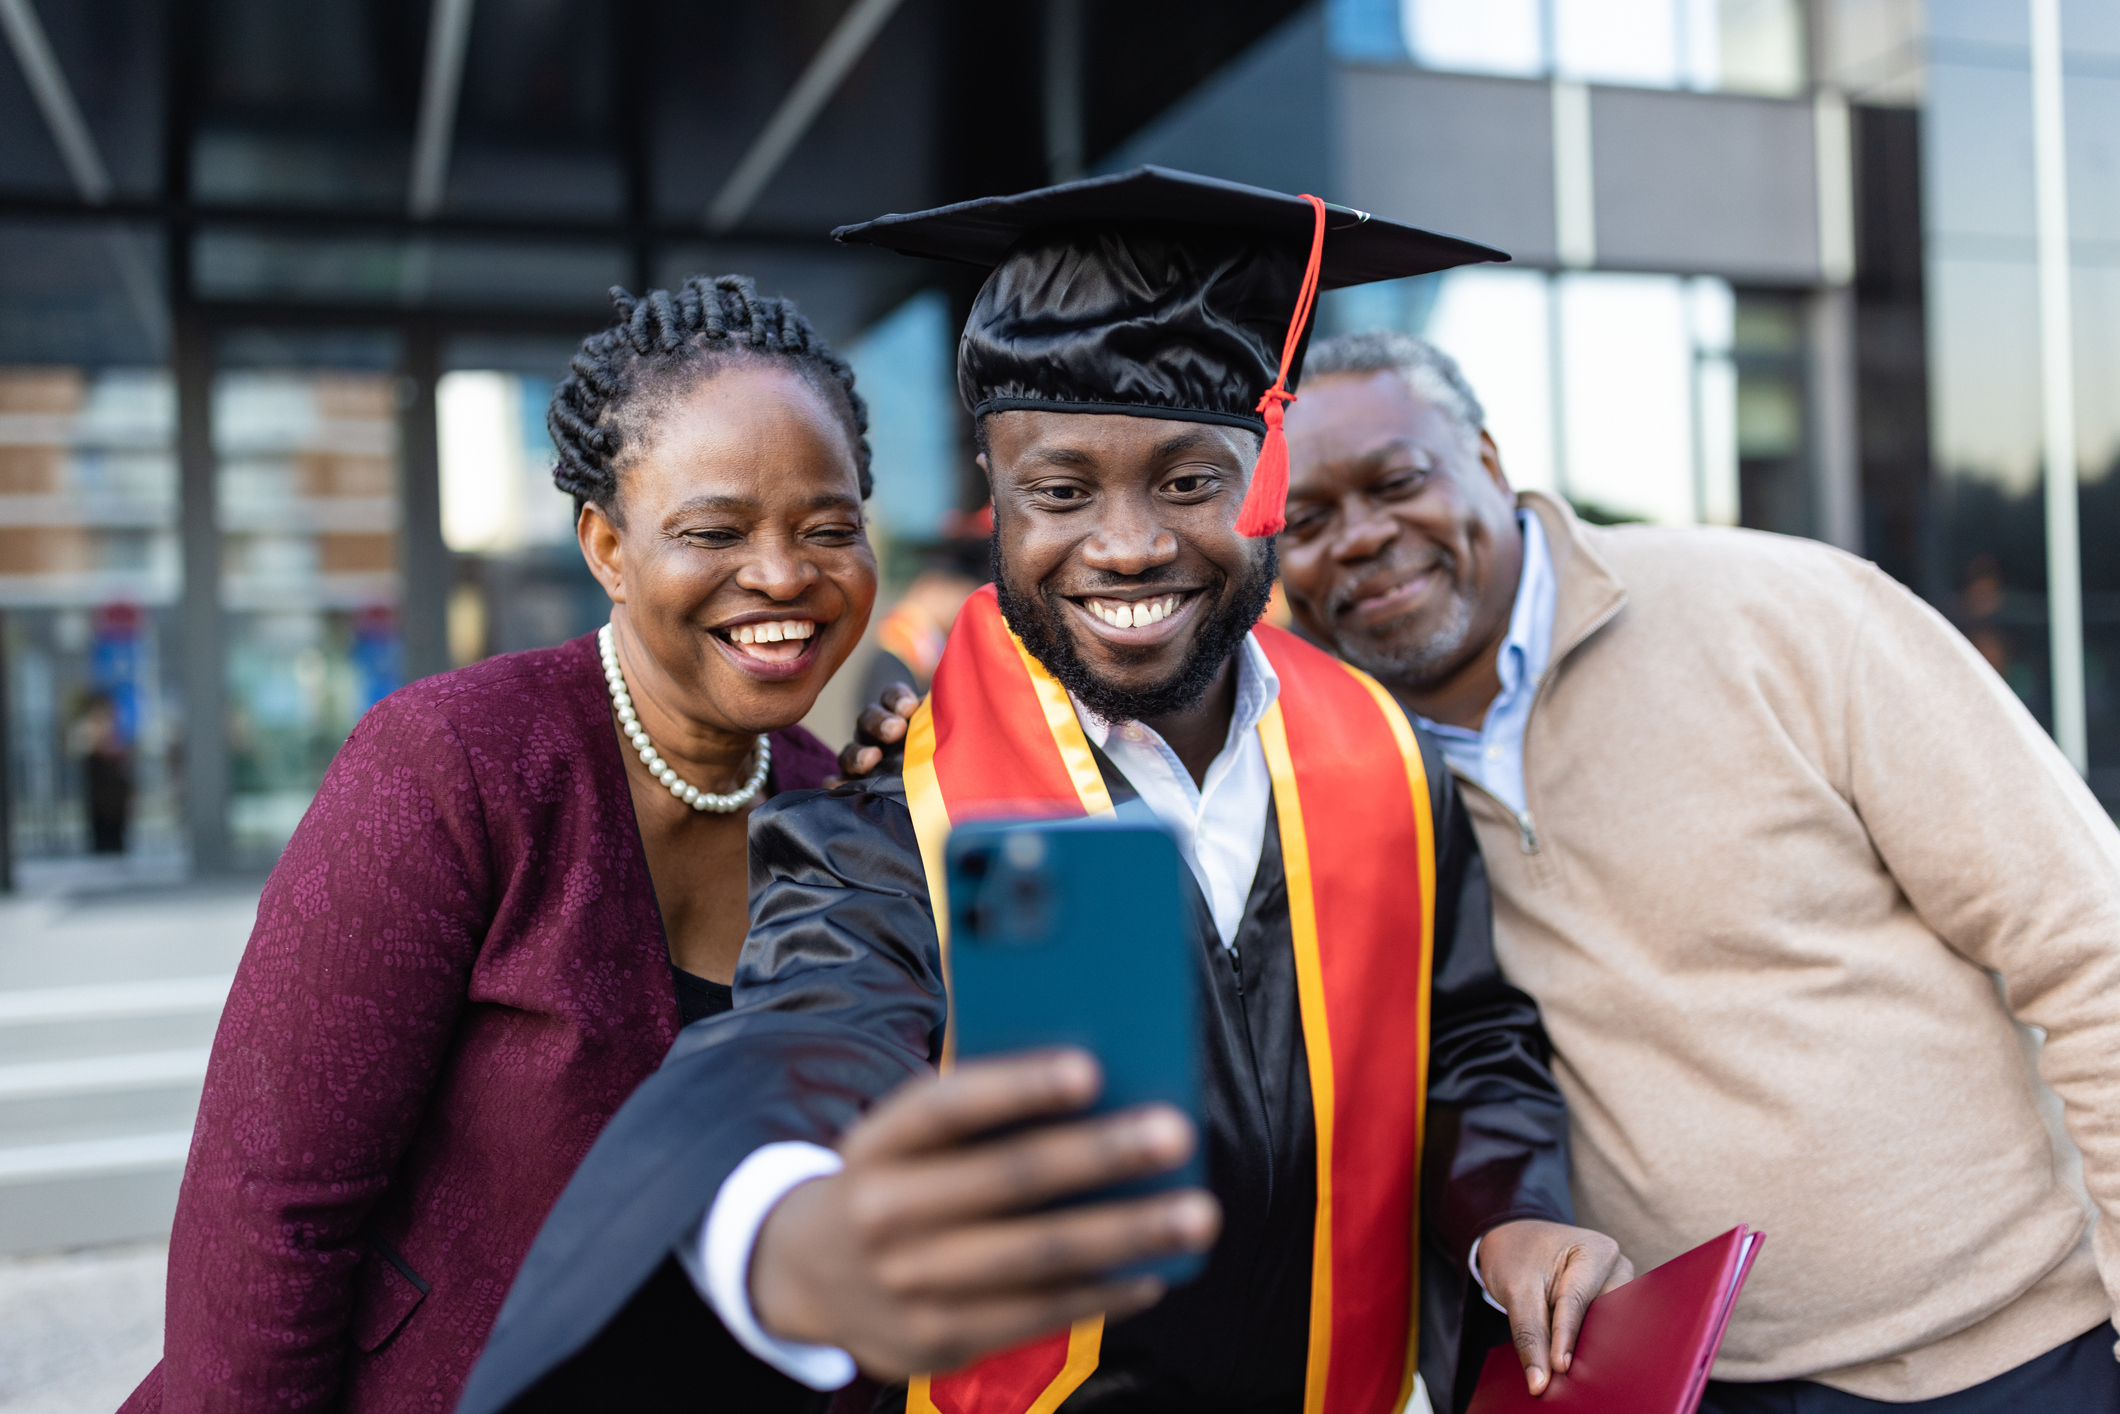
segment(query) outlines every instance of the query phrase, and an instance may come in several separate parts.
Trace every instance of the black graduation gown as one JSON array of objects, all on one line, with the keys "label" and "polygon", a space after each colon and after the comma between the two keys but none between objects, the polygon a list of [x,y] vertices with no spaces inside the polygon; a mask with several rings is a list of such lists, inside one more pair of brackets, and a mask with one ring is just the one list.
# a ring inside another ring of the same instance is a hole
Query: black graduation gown
[{"label": "black graduation gown", "polygon": [[[641,1408],[818,1409],[827,1403],[744,1356],[669,1259],[734,1166],[763,1143],[794,1138],[829,1144],[872,1101],[927,1068],[940,1049],[946,1007],[925,877],[900,778],[885,777],[829,791],[791,794],[759,809],[751,826],[753,924],[736,979],[737,1009],[685,1029],[664,1064],[615,1116],[550,1215],[514,1285],[460,1406],[462,1414],[567,1407],[593,1393]],[[1196,889],[1193,914],[1202,991],[1208,1170],[1225,1222],[1205,1272],[1150,1311],[1106,1329],[1098,1369],[1063,1407],[1070,1414],[1147,1410],[1300,1411],[1303,1400],[1315,1186],[1315,1142],[1278,831],[1269,809],[1262,856],[1231,956]],[[1464,1258],[1477,1234],[1513,1218],[1571,1221],[1563,1108],[1535,1004],[1501,978],[1493,958],[1488,886],[1473,835],[1439,751],[1422,735],[1438,844],[1428,1135],[1422,1180],[1422,1371],[1438,1409],[1462,1407],[1482,1350],[1507,1334],[1471,1289]],[[1133,795],[1122,776],[1099,758],[1115,800]],[[903,1391],[884,1391],[878,1406],[902,1405]]]}]

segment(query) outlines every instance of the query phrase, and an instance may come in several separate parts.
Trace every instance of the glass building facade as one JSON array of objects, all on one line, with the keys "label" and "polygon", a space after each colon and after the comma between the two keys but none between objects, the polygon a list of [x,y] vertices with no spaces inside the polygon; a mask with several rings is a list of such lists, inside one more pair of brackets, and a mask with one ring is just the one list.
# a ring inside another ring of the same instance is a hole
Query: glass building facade
[{"label": "glass building facade", "polygon": [[[2106,0],[1191,0],[1152,7],[903,0],[757,182],[738,178],[846,7],[350,0],[27,0],[0,69],[0,874],[32,889],[258,868],[275,857],[348,729],[377,698],[425,673],[586,632],[606,611],[573,543],[570,505],[551,488],[542,410],[578,339],[606,318],[608,292],[736,269],[795,299],[854,363],[873,409],[876,533],[895,568],[981,495],[951,377],[952,344],[978,275],[830,245],[837,223],[1151,160],[1338,199],[1510,248],[1516,263],[1331,295],[1320,326],[1415,330],[1458,355],[1484,399],[1510,474],[1606,519],[1727,524],[1822,537],[1873,558],[1948,613],[2044,722],[2079,679],[2089,780],[2120,804],[2120,10]],[[2042,295],[2033,15],[2055,17],[2065,232],[2066,368],[2056,375]],[[2046,469],[2055,375],[2066,378],[2081,528],[2077,594],[2052,595]],[[2055,659],[2053,624],[2081,607],[2080,674]],[[448,15],[469,16],[455,70],[429,63]]]},{"label": "glass building facade", "polygon": [[[39,890],[259,869],[276,857],[349,729],[377,699],[412,679],[492,654],[558,642],[591,629],[609,610],[574,545],[571,504],[552,488],[543,410],[579,339],[608,320],[609,294],[736,270],[791,298],[855,364],[874,408],[875,532],[893,569],[906,564],[979,494],[953,389],[951,332],[976,289],[976,275],[832,245],[835,224],[1044,182],[1119,142],[1303,7],[1302,0],[1179,0],[1127,16],[1085,3],[996,7],[979,0],[901,0],[854,44],[829,43],[853,17],[845,4],[695,6],[668,0],[479,0],[16,0],[0,53],[0,882]],[[797,86],[829,54],[829,83]],[[1122,21],[1135,44],[1101,42]]]},{"label": "glass building facade", "polygon": [[2046,488],[2050,383],[2062,381],[2072,425],[2081,564],[2082,692],[2089,780],[2110,809],[2120,804],[2120,396],[2120,10],[2088,0],[2062,0],[2053,7],[2058,24],[2063,196],[2067,358],[2056,368],[2043,352],[2033,37],[2028,5],[1931,0],[1923,156],[1930,369],[1935,482],[1924,591],[1958,621],[1981,652],[2050,728],[2056,721],[2055,670]]}]

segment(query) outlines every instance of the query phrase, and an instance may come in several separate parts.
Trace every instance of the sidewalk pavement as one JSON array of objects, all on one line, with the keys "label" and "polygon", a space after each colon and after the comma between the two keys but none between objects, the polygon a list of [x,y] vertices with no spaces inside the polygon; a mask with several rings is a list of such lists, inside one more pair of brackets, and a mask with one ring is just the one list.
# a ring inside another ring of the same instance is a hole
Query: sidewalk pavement
[{"label": "sidewalk pavement", "polygon": [[256,884],[197,884],[88,894],[0,897],[0,1414],[110,1414],[159,1358],[167,1232],[218,1013],[256,912]]},{"label": "sidewalk pavement", "polygon": [[162,1342],[163,1281],[167,1247],[159,1241],[32,1257],[0,1258],[0,1414],[111,1414],[159,1359]]}]

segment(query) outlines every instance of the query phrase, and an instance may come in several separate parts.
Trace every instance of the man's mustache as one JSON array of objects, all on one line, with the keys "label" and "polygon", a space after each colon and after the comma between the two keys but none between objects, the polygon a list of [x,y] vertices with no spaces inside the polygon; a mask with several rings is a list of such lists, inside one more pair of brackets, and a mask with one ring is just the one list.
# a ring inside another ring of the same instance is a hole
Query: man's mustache
[{"label": "man's mustache", "polygon": [[[1049,602],[1080,596],[1093,596],[1107,592],[1144,589],[1178,581],[1179,576],[1174,566],[1164,565],[1133,575],[1104,571],[1093,571],[1083,581],[1063,587],[1048,581],[1037,586],[1039,596]],[[1228,581],[1228,576],[1217,574],[1206,587],[1209,597],[1216,597]]]},{"label": "man's mustache", "polygon": [[1372,596],[1382,584],[1396,585],[1431,568],[1439,568],[1454,584],[1459,580],[1457,556],[1449,548],[1438,546],[1432,553],[1414,561],[1395,560],[1381,572],[1373,571],[1356,582],[1336,588],[1327,596],[1324,607],[1327,619],[1335,620],[1351,610],[1362,599]]}]

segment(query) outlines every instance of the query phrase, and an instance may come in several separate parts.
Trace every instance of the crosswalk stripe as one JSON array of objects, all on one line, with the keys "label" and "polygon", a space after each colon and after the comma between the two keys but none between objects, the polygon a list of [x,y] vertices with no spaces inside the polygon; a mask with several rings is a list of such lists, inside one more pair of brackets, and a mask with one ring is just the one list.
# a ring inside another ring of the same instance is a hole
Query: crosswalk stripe
[{"label": "crosswalk stripe", "polygon": [[105,1019],[178,1013],[218,1011],[224,1004],[234,977],[228,974],[142,981],[0,991],[0,1026]]},{"label": "crosswalk stripe", "polygon": [[0,1065],[0,1101],[162,1087],[202,1080],[211,1051],[204,1048],[144,1052]]},{"label": "crosswalk stripe", "polygon": [[192,1132],[186,1130],[0,1149],[0,1185],[86,1177],[182,1166],[188,1153]]}]

